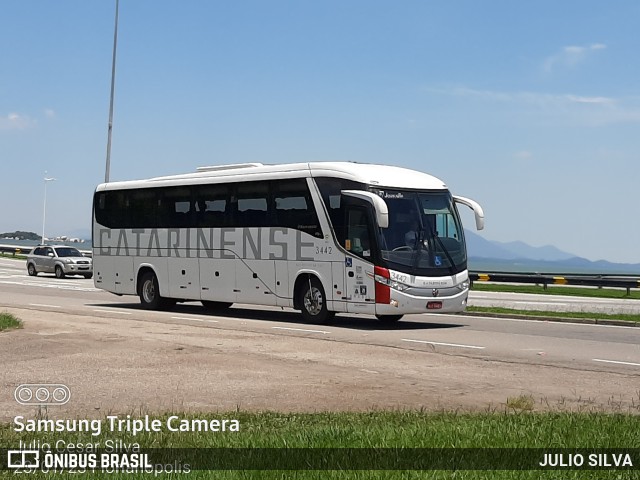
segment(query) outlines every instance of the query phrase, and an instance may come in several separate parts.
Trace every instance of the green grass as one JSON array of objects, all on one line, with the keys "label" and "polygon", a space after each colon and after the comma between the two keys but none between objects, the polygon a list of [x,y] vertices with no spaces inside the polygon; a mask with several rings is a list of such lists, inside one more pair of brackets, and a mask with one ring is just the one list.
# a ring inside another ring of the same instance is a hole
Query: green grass
[{"label": "green grass", "polygon": [[576,319],[601,320],[613,320],[629,322],[640,322],[640,315],[636,314],[617,314],[619,313],[610,314],[590,312],[583,312],[569,311],[571,312],[555,311],[523,310],[498,307],[467,306],[466,311],[473,313],[490,313],[495,314],[520,315],[542,317]]},{"label": "green grass", "polygon": [[4,312],[0,312],[0,331],[17,328],[22,328],[22,322],[18,318],[11,314]]},{"label": "green grass", "polygon": [[[83,442],[104,444],[106,440],[115,438],[139,443],[142,448],[312,448],[362,448],[371,449],[394,448],[445,448],[450,449],[473,448],[629,448],[638,448],[640,441],[637,416],[621,414],[573,413],[526,413],[535,401],[532,397],[517,397],[507,401],[500,411],[481,414],[433,413],[414,411],[297,414],[232,412],[226,414],[202,415],[195,418],[232,418],[240,421],[240,432],[174,433],[166,431],[133,435],[125,432],[111,433],[104,428],[100,436],[93,436],[89,433],[16,433],[12,424],[0,425],[0,448],[14,448],[20,440]],[[435,471],[347,471],[336,470],[327,471],[194,471],[188,475],[163,476],[158,478],[275,479],[296,478],[369,479],[405,478],[506,479],[617,479],[638,478],[638,471],[578,471],[574,470],[480,471],[445,470]],[[127,479],[154,478],[151,474],[95,474],[90,478],[120,478]],[[373,463],[383,451],[368,450],[354,455],[369,455]],[[58,475],[53,478],[79,478],[70,474]],[[353,465],[352,460],[343,458],[344,466]],[[28,478],[50,478],[40,473]],[[249,456],[255,451],[245,451]],[[103,419],[103,428],[108,423]]]},{"label": "green grass", "polygon": [[484,283],[477,281],[473,283],[472,290],[477,291],[505,292],[524,293],[547,295],[561,295],[587,297],[610,298],[640,299],[640,290],[633,288],[628,296],[626,290],[621,288],[617,289],[611,288],[585,287],[559,286],[549,286],[545,289],[540,285],[521,285],[488,283]]},{"label": "green grass", "polygon": [[21,260],[26,260],[27,256],[26,254],[15,254],[4,252],[0,252],[0,258],[10,259]]}]

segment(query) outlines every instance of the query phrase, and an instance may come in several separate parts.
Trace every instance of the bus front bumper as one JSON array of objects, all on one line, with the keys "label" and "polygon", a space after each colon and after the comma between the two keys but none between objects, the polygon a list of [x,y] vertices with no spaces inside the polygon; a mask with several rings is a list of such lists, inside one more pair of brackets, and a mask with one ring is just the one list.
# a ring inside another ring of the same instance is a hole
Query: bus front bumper
[{"label": "bus front bumper", "polygon": [[376,315],[383,315],[415,314],[426,313],[457,313],[466,310],[469,288],[465,289],[454,295],[440,297],[436,291],[434,291],[435,295],[427,297],[425,296],[416,296],[395,290],[391,290],[390,304],[376,304]]}]

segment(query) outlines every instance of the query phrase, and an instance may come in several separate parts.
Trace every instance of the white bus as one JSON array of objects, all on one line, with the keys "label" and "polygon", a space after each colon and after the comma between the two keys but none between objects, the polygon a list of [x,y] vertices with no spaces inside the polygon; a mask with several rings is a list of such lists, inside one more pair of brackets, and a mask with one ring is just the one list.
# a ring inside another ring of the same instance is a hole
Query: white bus
[{"label": "white bus", "polygon": [[460,312],[466,307],[469,285],[464,235],[456,204],[463,204],[474,210],[477,229],[483,228],[484,216],[480,206],[468,198],[453,196],[442,181],[430,175],[400,167],[343,162],[322,162],[278,165],[244,164],[198,168],[195,173],[132,181],[105,183],[96,188],[93,205],[93,250],[95,287],[120,295],[137,295],[146,309],[166,309],[181,301],[200,301],[208,310],[225,309],[235,303],[280,306],[300,310],[306,321],[324,323],[337,312],[372,314],[382,321],[395,322],[405,314],[432,312]]}]

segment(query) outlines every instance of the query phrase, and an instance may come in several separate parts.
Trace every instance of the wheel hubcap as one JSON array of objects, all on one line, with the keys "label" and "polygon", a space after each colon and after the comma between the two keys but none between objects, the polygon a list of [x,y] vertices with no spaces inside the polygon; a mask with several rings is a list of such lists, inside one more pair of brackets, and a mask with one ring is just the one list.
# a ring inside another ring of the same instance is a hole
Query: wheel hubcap
[{"label": "wheel hubcap", "polygon": [[312,315],[317,315],[321,312],[323,305],[323,300],[321,292],[317,288],[313,287],[306,294],[304,298],[304,305],[307,312]]},{"label": "wheel hubcap", "polygon": [[154,301],[155,295],[155,290],[154,285],[152,281],[148,281],[144,283],[143,288],[143,297],[146,303],[150,303]]}]

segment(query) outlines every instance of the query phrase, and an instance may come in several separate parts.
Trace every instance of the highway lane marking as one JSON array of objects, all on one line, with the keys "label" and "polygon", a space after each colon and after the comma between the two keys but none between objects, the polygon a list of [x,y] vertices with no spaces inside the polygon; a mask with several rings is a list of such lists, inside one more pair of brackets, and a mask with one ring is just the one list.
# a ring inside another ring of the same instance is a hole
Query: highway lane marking
[{"label": "highway lane marking", "polygon": [[320,330],[300,329],[296,328],[284,327],[270,327],[273,329],[283,330],[292,331],[296,331],[308,333],[314,333],[329,334],[332,332]]},{"label": "highway lane marking", "polygon": [[42,304],[34,303],[30,303],[29,306],[43,307],[50,308],[63,308],[59,305]]},{"label": "highway lane marking", "polygon": [[475,349],[484,349],[487,347],[481,346],[468,345],[436,342],[423,340],[405,339],[401,339],[402,341],[426,344],[454,347],[460,348]]},{"label": "highway lane marking", "polygon": [[218,323],[220,322],[216,320],[206,319],[188,317],[184,317],[172,316],[171,319],[182,320],[194,321],[212,323]]},{"label": "highway lane marking", "polygon": [[130,312],[120,311],[116,310],[100,309],[93,309],[94,312],[105,313],[114,313],[126,315],[131,315],[134,313]]},{"label": "highway lane marking", "polygon": [[12,281],[0,280],[0,283],[5,284],[24,286],[31,287],[56,288],[66,290],[85,291],[89,292],[100,291],[99,289],[90,287],[82,287],[65,284],[60,284],[56,285],[52,284],[41,283],[30,281]]},{"label": "highway lane marking", "polygon": [[508,303],[527,305],[540,305],[561,306],[566,306],[570,304],[568,303],[554,302],[544,302],[524,301],[512,301]]},{"label": "highway lane marking", "polygon": [[597,362],[607,363],[616,364],[627,365],[632,366],[636,366],[640,367],[640,363],[627,362],[621,361],[610,360],[598,359],[592,359],[592,361]]}]

